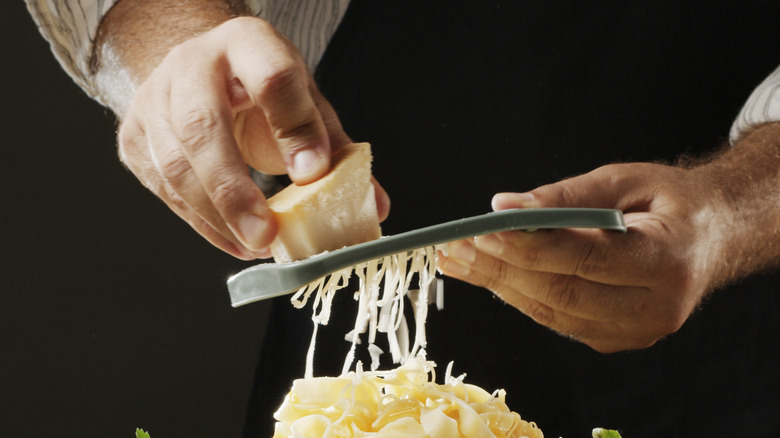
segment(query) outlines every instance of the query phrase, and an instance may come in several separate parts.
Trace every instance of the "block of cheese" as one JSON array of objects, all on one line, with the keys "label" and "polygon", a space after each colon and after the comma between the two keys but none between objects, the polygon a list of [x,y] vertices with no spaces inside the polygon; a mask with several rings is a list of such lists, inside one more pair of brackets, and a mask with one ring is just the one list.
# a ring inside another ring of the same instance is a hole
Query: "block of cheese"
[{"label": "block of cheese", "polygon": [[344,146],[332,156],[331,171],[319,180],[302,186],[292,184],[269,199],[268,204],[275,215],[279,225],[277,237],[270,246],[274,259],[278,262],[286,262],[303,259],[320,253],[379,238],[381,234],[373,185],[371,181],[371,152],[369,143],[358,143]]}]

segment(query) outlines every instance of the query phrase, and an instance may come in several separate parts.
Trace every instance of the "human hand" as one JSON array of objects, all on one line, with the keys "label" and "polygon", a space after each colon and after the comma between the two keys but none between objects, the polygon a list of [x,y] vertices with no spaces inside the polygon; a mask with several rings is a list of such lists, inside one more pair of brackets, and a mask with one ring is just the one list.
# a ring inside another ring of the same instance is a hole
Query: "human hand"
[{"label": "human hand", "polygon": [[[268,246],[276,235],[276,223],[263,195],[249,176],[247,165],[267,174],[288,174],[295,183],[306,184],[328,173],[331,152],[350,141],[332,108],[318,90],[297,49],[268,23],[253,17],[241,17],[227,21],[211,30],[175,46],[138,88],[120,126],[118,138],[120,158],[139,180],[212,244],[237,257],[247,259],[269,256]],[[386,217],[389,203],[386,193],[375,182],[380,219]]]},{"label": "human hand", "polygon": [[488,289],[539,323],[584,343],[602,353],[648,347],[663,337],[679,329],[716,281],[725,232],[720,215],[726,205],[704,172],[656,164],[633,163],[605,166],[587,174],[538,188],[528,193],[501,193],[493,198],[493,209],[545,207],[585,207],[616,208],[624,211],[628,233],[588,229],[545,230],[530,233],[518,231],[493,234],[451,244],[447,256],[441,255],[439,268],[445,274]]}]

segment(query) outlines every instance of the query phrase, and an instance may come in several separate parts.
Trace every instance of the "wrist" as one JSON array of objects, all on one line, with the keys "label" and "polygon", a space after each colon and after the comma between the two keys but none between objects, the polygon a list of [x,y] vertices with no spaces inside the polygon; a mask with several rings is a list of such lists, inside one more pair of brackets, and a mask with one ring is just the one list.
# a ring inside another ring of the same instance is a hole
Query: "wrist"
[{"label": "wrist", "polygon": [[744,135],[730,147],[718,153],[703,163],[690,169],[699,190],[706,190],[711,214],[703,215],[698,226],[707,228],[710,246],[701,248],[702,252],[708,252],[713,272],[713,287],[720,287],[755,273],[780,266],[780,123],[768,123],[757,127]]},{"label": "wrist", "polygon": [[137,87],[142,83],[174,46],[200,35],[234,17],[251,14],[243,0],[192,0],[184,8],[178,0],[122,0],[114,5],[101,22],[97,33],[90,65],[91,72],[94,76],[100,97],[121,119],[130,103]]}]

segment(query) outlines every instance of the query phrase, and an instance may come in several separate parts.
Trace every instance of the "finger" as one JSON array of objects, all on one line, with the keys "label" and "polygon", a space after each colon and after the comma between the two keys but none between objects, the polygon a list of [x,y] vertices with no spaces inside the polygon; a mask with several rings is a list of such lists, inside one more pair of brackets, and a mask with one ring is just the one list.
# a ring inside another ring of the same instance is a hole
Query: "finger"
[{"label": "finger", "polygon": [[504,283],[490,284],[491,278],[459,262],[441,255],[440,268],[444,274],[470,283],[488,289],[505,302],[514,307],[541,325],[545,326],[567,338],[581,342],[599,352],[605,353],[650,347],[659,337],[638,337],[628,329],[617,324],[606,322],[599,322],[572,316],[552,308],[524,294],[522,290]]},{"label": "finger", "polygon": [[[189,161],[183,152],[181,143],[173,132],[170,119],[170,93],[169,82],[164,80],[152,80],[149,86],[141,90],[142,105],[139,109],[147,116],[143,118],[148,154],[156,169],[161,180],[161,185],[158,192],[167,205],[211,242],[219,247],[236,247],[241,254],[241,258],[254,258],[251,253],[235,236],[214,206],[191,167]],[[156,72],[158,77],[172,74],[164,68],[161,72]]]},{"label": "finger", "polygon": [[619,286],[595,282],[575,276],[536,271],[519,268],[509,263],[505,259],[480,252],[468,241],[459,241],[451,249],[452,255],[456,260],[461,255],[467,259],[460,259],[462,264],[468,264],[475,275],[479,275],[488,286],[495,287],[500,284],[508,285],[517,290],[521,291],[523,295],[538,301],[554,310],[573,316],[593,321],[627,323],[636,319],[648,298],[649,292],[648,288],[629,286]]},{"label": "finger", "polygon": [[139,180],[146,187],[165,203],[170,209],[189,224],[197,232],[207,239],[210,243],[235,257],[247,260],[255,259],[258,255],[253,255],[241,245],[227,239],[209,224],[201,219],[173,190],[160,176],[151,157],[149,149],[146,143],[144,134],[135,116],[131,113],[123,123],[120,129],[118,139],[118,148],[120,160]]},{"label": "finger", "polygon": [[233,245],[240,248],[246,254],[250,254],[249,250],[238,240],[214,206],[191,167],[176,136],[172,133],[170,123],[163,115],[147,120],[148,141],[151,158],[165,185],[163,189],[167,194],[167,200],[177,200],[175,211],[187,219],[192,224],[204,222],[195,228],[203,230],[202,234],[213,243],[217,238],[216,234]]},{"label": "finger", "polygon": [[656,187],[648,186],[644,173],[658,170],[643,163],[633,163],[629,165],[606,165],[585,174],[539,187],[527,193],[500,193],[493,196],[492,205],[496,211],[514,208],[562,207],[581,208],[616,208],[624,211],[635,210],[647,206]]},{"label": "finger", "polygon": [[234,239],[229,239],[207,222],[174,192],[170,189],[165,196],[160,197],[172,211],[186,222],[197,232],[210,243],[235,257],[245,260],[251,260],[270,257],[270,252],[264,251],[251,252]]},{"label": "finger", "polygon": [[658,283],[658,273],[663,272],[669,275],[682,265],[686,254],[670,253],[670,242],[683,237],[676,237],[668,223],[661,216],[642,214],[626,215],[627,233],[590,229],[574,229],[544,230],[530,233],[519,231],[512,231],[477,237],[474,242],[480,250],[505,260],[516,267],[529,270],[576,276],[592,281],[613,285],[629,284],[648,287]]},{"label": "finger", "polygon": [[[251,180],[234,138],[232,113],[225,83],[227,77],[218,57],[210,58],[183,49],[172,55],[178,57],[172,65],[184,66],[176,80],[170,84],[170,117],[172,130],[181,145],[183,153],[211,203],[230,229],[246,247],[253,251],[262,251],[269,245],[276,233],[276,223],[273,215],[268,208],[261,192]],[[198,211],[206,211],[209,207],[200,198]]]},{"label": "finger", "polygon": [[535,278],[538,273],[526,272],[519,274],[528,277],[527,282],[517,282],[509,278],[519,273],[512,274],[509,266],[505,274],[501,274],[503,268],[489,267],[490,263],[500,265],[499,260],[481,254],[474,262],[468,263],[452,256],[454,251],[455,255],[462,250],[451,245],[448,257],[440,253],[439,268],[445,274],[487,289],[540,324],[568,337],[580,341],[601,352],[610,352],[648,347],[661,337],[650,331],[644,332],[639,314],[631,317],[624,313],[615,313],[620,318],[611,318],[606,313],[597,319],[587,316],[575,315],[556,307],[556,302],[565,303],[568,299],[555,298],[552,303],[544,301],[548,295],[547,291],[554,288],[548,285],[557,283],[548,275],[542,274]]},{"label": "finger", "polygon": [[[529,233],[520,231],[514,232],[506,232],[476,237],[474,243],[479,250],[505,260],[516,268],[549,273],[576,276],[586,279],[611,284],[623,284],[628,279],[632,278],[638,269],[633,267],[631,263],[624,263],[623,258],[617,255],[622,252],[615,247],[619,244],[612,241],[616,236],[607,236],[602,232],[591,230],[545,230]],[[632,270],[626,273],[622,268]]]},{"label": "finger", "polygon": [[118,131],[117,140],[118,153],[120,161],[125,167],[133,173],[142,185],[151,191],[156,194],[161,181],[151,158],[146,141],[146,134],[134,112],[130,112],[121,124]]},{"label": "finger", "polygon": [[168,112],[168,90],[163,90],[146,99],[149,105],[154,107],[148,111],[155,117],[149,117],[144,120],[151,159],[165,184],[172,192],[169,197],[179,199],[186,204],[187,208],[209,225],[210,232],[216,232],[235,245],[248,252],[228,227],[221,215],[212,204],[211,200],[193,171],[189,161],[182,150],[182,145],[172,130]]},{"label": "finger", "polygon": [[[309,81],[308,90],[321,117],[325,126],[328,136],[332,153],[352,141],[344,131],[340,121],[334,109],[317,88],[313,81]],[[379,220],[383,221],[388,217],[390,208],[390,199],[387,193],[375,178],[371,177],[374,188]],[[238,116],[242,123],[250,123],[256,126],[264,126],[268,123],[265,119],[261,120],[250,113],[244,112]],[[256,155],[259,153],[265,155],[262,166],[274,172],[273,164],[268,164],[268,156],[275,156],[277,151],[261,151],[253,150],[249,151],[249,155]],[[246,120],[245,118],[251,118],[251,121]]]},{"label": "finger", "polygon": [[538,323],[555,331],[569,338],[579,340],[583,342],[608,339],[615,335],[616,329],[613,324],[594,321],[574,316],[553,308],[538,300],[523,293],[522,289],[506,283],[497,281],[492,275],[487,275],[474,268],[473,264],[463,263],[458,259],[440,254],[439,267],[443,274],[488,289],[503,301],[517,309]]},{"label": "finger", "polygon": [[299,55],[283,36],[264,21],[253,19],[236,21],[235,25],[246,25],[244,31],[252,32],[254,37],[247,37],[245,32],[240,40],[231,41],[227,55],[233,73],[242,83],[253,103],[263,110],[268,124],[281,153],[291,179],[298,184],[303,184],[316,180],[328,171],[330,164],[330,142],[325,123],[309,89],[313,81]]}]

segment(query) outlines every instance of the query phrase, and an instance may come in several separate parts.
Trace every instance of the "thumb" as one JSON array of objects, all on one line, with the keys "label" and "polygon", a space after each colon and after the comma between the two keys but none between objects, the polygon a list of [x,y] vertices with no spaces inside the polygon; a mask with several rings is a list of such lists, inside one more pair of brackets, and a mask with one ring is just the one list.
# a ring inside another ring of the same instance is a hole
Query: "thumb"
[{"label": "thumb", "polygon": [[539,187],[529,192],[521,193],[497,193],[492,200],[492,208],[497,211],[514,208],[568,207],[573,208],[615,208],[619,205],[625,191],[631,189],[630,184],[631,178],[624,178],[621,165],[608,165],[582,175]]}]

